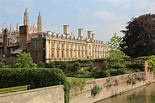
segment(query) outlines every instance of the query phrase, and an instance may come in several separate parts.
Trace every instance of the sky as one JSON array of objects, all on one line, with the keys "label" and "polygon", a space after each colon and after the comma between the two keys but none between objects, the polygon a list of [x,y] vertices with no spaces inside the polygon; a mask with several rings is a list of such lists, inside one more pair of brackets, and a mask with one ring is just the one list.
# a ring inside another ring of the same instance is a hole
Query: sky
[{"label": "sky", "polygon": [[97,40],[101,40],[105,42],[109,41],[110,39],[116,32],[118,36],[123,36],[123,35],[120,31],[125,29],[125,25],[126,26],[128,21],[130,21],[132,17],[137,17],[141,15],[151,13],[151,14],[155,13],[155,0],[0,0],[0,29],[1,31],[4,26],[4,22],[9,29],[11,23],[12,27],[12,28],[16,28],[16,26],[17,22],[19,26],[24,24],[23,23],[23,17],[25,9],[26,8],[27,8],[29,15],[29,24],[37,26],[37,17],[40,11],[42,17],[43,31],[50,31],[58,33],[63,33],[63,25],[69,25],[69,31],[72,35],[77,36],[79,28],[83,28],[84,33],[84,37],[87,37],[87,31],[92,31],[95,35],[95,39]]}]

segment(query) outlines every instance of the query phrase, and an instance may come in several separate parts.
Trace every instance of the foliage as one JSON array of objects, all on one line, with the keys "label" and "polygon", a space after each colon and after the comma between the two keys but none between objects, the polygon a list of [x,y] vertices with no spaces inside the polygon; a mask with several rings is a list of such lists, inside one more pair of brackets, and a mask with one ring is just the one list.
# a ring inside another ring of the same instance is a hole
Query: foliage
[{"label": "foliage", "polygon": [[45,68],[17,68],[11,69],[7,68],[4,68],[0,69],[0,88],[3,88],[17,86],[27,85],[31,85],[31,88],[36,88],[49,86],[60,85],[64,85],[65,97],[65,103],[69,103],[69,96],[70,86],[66,79],[66,77],[62,70],[55,68],[51,69]]},{"label": "foliage", "polygon": [[50,61],[47,65],[48,68],[55,68],[55,63]]},{"label": "foliage", "polygon": [[0,68],[3,68],[4,66],[3,60],[0,58]]},{"label": "foliage", "polygon": [[151,56],[148,61],[149,67],[151,71],[155,72],[155,56]]},{"label": "foliage", "polygon": [[96,69],[93,73],[93,77],[95,78],[99,78],[110,77],[111,76],[110,71],[111,70],[105,70],[105,71],[101,69]]},{"label": "foliage", "polygon": [[83,90],[86,83],[84,80],[78,79],[77,80],[75,79],[70,83],[72,88],[74,88],[75,92],[79,91],[78,90],[82,91]]},{"label": "foliage", "polygon": [[106,78],[106,82],[105,84],[106,86],[104,87],[109,88],[112,86],[111,79],[112,78],[108,78],[107,80]]},{"label": "foliage", "polygon": [[81,68],[80,63],[76,61],[73,65],[73,68],[72,66],[73,69],[74,74],[75,73]]},{"label": "foliage", "polygon": [[60,65],[60,69],[65,73],[67,73],[68,67],[68,62],[64,61],[62,61]]},{"label": "foliage", "polygon": [[127,63],[127,68],[133,69],[134,70],[139,69],[140,71],[144,71],[144,64],[142,63],[129,63],[128,65]]},{"label": "foliage", "polygon": [[104,76],[104,70],[100,69],[96,69],[93,73],[93,77],[96,78],[103,78]]},{"label": "foliage", "polygon": [[15,64],[15,67],[22,68],[27,68],[36,67],[36,66],[35,62],[34,64],[31,56],[29,53],[26,53],[24,52],[17,55],[17,60]]},{"label": "foliage", "polygon": [[91,90],[91,95],[94,96],[95,96],[101,92],[102,88],[101,86],[95,85]]},{"label": "foliage", "polygon": [[37,67],[42,68],[46,67],[45,66],[44,62],[41,61],[37,63]]},{"label": "foliage", "polygon": [[[110,48],[110,52],[112,52],[117,51],[121,49],[120,45],[125,44],[125,42],[122,42],[122,37],[117,36],[116,32],[113,37],[109,39],[111,40],[107,42]],[[127,47],[122,47],[125,48]]]},{"label": "foliage", "polygon": [[118,70],[116,69],[110,69],[110,73],[112,77],[113,76],[119,75]]},{"label": "foliage", "polygon": [[124,49],[123,52],[127,55],[133,58],[143,56],[148,56],[153,54],[153,47],[152,32],[151,28],[154,24],[154,22],[152,22],[152,20],[153,16],[151,14],[148,14],[140,16],[137,18],[132,18],[131,21],[129,21],[126,27],[126,30],[122,30],[122,32],[126,35],[124,36],[122,41],[127,43],[121,45],[122,48],[122,46],[126,46],[129,48]]}]

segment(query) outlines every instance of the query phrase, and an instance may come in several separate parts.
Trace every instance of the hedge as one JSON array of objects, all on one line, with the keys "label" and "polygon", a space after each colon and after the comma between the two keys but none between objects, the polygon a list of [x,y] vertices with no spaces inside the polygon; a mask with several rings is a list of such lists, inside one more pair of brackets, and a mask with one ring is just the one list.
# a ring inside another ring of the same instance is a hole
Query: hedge
[{"label": "hedge", "polygon": [[69,92],[70,88],[69,84],[66,79],[66,77],[62,70],[61,70],[57,68],[50,69],[48,68],[11,68],[13,69],[5,68],[0,68],[0,88],[3,88],[17,86],[27,85],[31,85],[31,88],[36,88],[49,86],[60,85],[64,85],[65,97],[65,103],[69,103]]}]

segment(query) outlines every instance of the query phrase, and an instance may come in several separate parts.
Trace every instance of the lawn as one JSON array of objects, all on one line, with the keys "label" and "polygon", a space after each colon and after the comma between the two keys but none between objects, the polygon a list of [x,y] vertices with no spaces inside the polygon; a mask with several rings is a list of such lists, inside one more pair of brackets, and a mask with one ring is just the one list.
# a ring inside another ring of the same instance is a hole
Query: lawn
[{"label": "lawn", "polygon": [[19,86],[7,88],[1,88],[0,90],[0,94],[4,94],[7,93],[20,91],[27,90],[28,86],[29,85],[25,85],[23,86]]},{"label": "lawn", "polygon": [[68,82],[70,83],[75,80],[86,81],[93,80],[95,78],[77,78],[71,77],[67,77]]}]

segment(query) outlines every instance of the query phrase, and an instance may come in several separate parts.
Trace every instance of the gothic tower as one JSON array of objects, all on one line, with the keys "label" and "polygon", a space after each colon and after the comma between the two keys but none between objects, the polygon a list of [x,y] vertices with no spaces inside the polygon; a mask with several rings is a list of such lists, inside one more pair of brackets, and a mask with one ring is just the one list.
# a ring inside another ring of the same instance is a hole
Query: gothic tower
[{"label": "gothic tower", "polygon": [[40,12],[39,13],[37,22],[37,26],[38,32],[42,32],[42,18]]},{"label": "gothic tower", "polygon": [[27,9],[26,7],[24,14],[24,25],[28,25],[27,26],[29,25],[29,21]]}]

